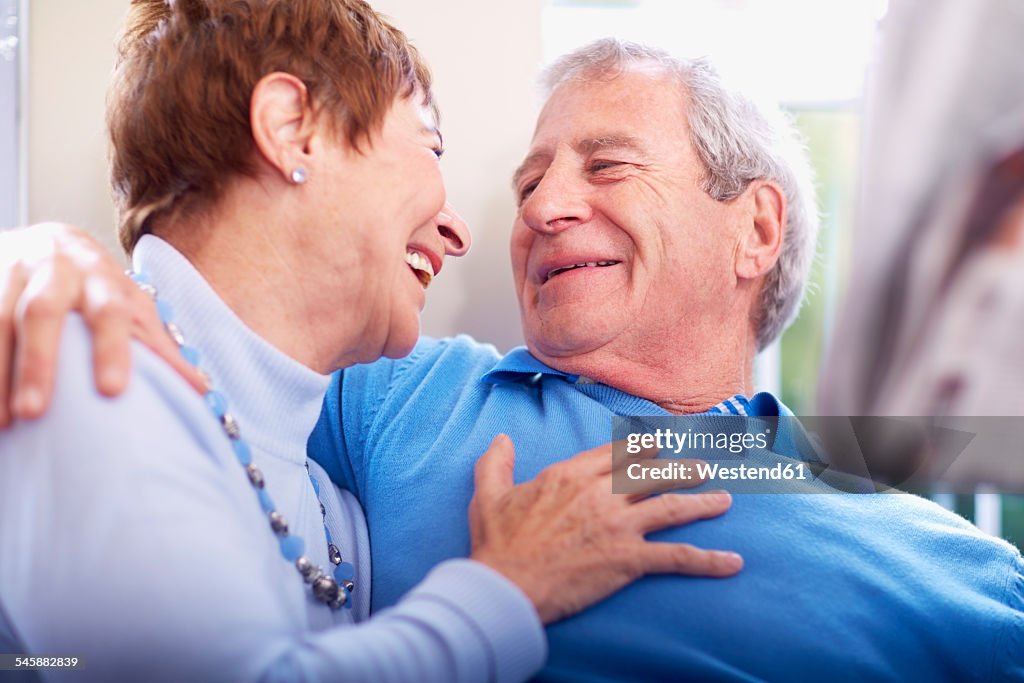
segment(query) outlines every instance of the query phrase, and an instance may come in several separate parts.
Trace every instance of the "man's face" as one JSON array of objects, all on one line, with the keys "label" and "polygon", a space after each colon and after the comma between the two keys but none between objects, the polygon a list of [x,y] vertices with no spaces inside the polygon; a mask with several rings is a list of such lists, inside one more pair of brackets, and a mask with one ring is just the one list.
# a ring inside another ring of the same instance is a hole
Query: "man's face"
[{"label": "man's face", "polygon": [[[514,178],[520,205],[511,240],[512,262],[526,340],[531,350],[543,360],[566,359],[599,351],[635,358],[646,350],[683,338],[707,338],[720,319],[730,287],[736,283],[732,259],[742,218],[730,203],[714,201],[702,188],[704,169],[689,139],[685,97],[678,85],[655,72],[631,70],[609,81],[563,83],[554,93],[540,115],[530,151]],[[695,327],[709,327],[706,334],[695,334]]]}]

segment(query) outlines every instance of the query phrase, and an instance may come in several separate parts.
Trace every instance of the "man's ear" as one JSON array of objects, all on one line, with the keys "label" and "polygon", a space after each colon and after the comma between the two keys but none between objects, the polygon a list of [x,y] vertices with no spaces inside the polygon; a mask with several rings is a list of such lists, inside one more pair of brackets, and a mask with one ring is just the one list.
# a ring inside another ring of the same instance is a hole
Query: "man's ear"
[{"label": "man's ear", "polygon": [[314,129],[313,114],[305,84],[294,75],[283,72],[274,72],[262,77],[253,90],[250,105],[250,124],[255,143],[263,159],[281,174],[287,182],[293,182],[293,172],[297,169],[306,169],[309,162],[309,145]]},{"label": "man's ear", "polygon": [[740,279],[754,279],[765,275],[773,268],[779,257],[784,239],[787,206],[784,194],[776,183],[766,180],[754,180],[747,189],[751,210],[747,218],[748,222],[740,233],[735,258],[736,275]]}]

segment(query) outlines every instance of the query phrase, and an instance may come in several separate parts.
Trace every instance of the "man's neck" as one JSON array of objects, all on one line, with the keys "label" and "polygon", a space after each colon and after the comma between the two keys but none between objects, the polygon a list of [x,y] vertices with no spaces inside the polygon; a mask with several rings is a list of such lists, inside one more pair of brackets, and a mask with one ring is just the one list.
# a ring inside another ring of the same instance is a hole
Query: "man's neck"
[{"label": "man's neck", "polygon": [[644,355],[624,353],[606,347],[583,355],[562,358],[546,356],[531,347],[531,352],[551,367],[561,371],[581,376],[653,402],[672,414],[688,414],[704,412],[724,400],[738,394],[748,396],[754,393],[753,364],[756,348],[752,334],[717,335],[713,343],[698,343],[694,340],[679,345],[661,346],[662,352],[648,350]]}]

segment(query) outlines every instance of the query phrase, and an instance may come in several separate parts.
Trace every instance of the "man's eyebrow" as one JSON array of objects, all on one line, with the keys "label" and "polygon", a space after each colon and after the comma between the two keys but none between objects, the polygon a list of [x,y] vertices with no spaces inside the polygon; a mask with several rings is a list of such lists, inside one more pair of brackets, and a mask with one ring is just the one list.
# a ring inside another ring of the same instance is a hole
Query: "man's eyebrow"
[{"label": "man's eyebrow", "polygon": [[590,138],[578,140],[573,143],[573,149],[578,153],[585,156],[592,154],[597,151],[608,149],[625,149],[636,152],[645,153],[647,149],[639,138],[628,135],[611,134],[595,138]]},{"label": "man's eyebrow", "polygon": [[[612,149],[624,149],[643,154],[647,154],[647,149],[640,139],[634,136],[626,135],[612,134],[593,138],[585,138],[574,141],[571,146],[580,156],[587,156],[603,150]],[[534,163],[541,159],[550,158],[550,154],[546,152],[535,152],[527,157],[514,172],[512,179],[513,188],[517,187],[525,171]]]}]

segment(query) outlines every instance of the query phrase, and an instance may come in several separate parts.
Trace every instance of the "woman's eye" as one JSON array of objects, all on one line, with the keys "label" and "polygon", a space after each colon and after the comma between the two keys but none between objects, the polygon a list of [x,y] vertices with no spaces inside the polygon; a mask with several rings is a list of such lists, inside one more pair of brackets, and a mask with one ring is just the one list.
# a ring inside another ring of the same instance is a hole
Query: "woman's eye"
[{"label": "woman's eye", "polygon": [[435,155],[437,159],[441,159],[443,155],[445,150],[444,149],[439,147],[436,147],[432,149],[432,150]]}]

